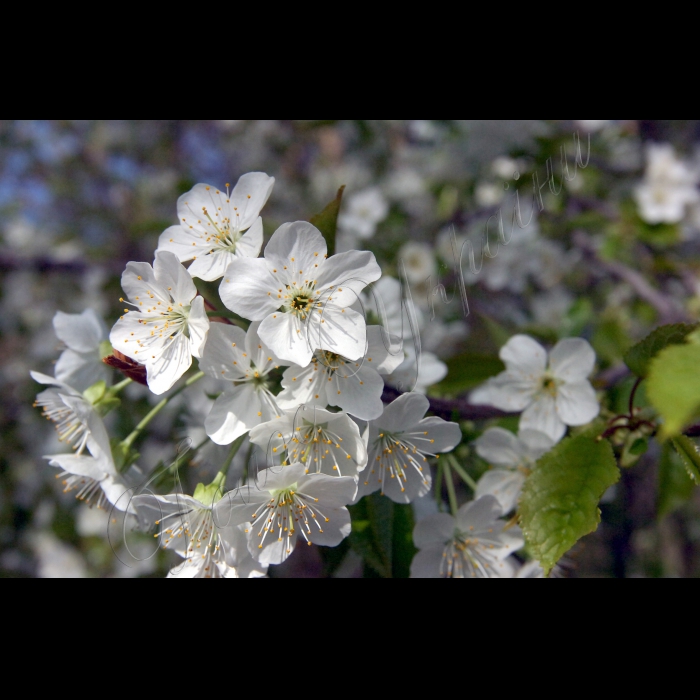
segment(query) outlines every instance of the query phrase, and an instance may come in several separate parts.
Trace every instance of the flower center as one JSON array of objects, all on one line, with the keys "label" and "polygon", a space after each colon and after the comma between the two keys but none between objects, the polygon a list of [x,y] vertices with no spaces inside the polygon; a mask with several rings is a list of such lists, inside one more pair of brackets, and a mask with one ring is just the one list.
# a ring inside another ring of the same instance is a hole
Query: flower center
[{"label": "flower center", "polygon": [[549,375],[545,375],[542,381],[542,391],[547,394],[553,397],[556,397],[558,390],[558,388],[561,382],[555,378]]},{"label": "flower center", "polygon": [[257,536],[259,540],[258,549],[262,549],[267,538],[276,536],[279,542],[287,541],[286,552],[291,553],[293,546],[293,537],[299,531],[309,546],[312,544],[310,537],[313,533],[312,528],[317,528],[319,533],[323,533],[321,522],[329,523],[329,519],[317,508],[318,499],[301,494],[296,491],[298,485],[295,484],[285,489],[270,491],[271,498],[258,507],[251,519],[253,529],[257,531]]}]

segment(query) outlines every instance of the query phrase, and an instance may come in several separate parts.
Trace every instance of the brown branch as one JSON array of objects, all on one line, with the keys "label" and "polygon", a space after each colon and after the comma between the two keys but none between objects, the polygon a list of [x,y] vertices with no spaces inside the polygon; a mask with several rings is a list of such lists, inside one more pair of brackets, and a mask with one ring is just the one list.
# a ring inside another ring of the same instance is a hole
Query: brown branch
[{"label": "brown branch", "polygon": [[575,245],[591,259],[595,261],[597,266],[614,277],[629,284],[639,297],[651,305],[658,312],[662,323],[671,323],[689,321],[690,317],[685,311],[678,307],[674,300],[668,297],[658,290],[652,287],[640,273],[619,262],[607,261],[600,258],[593,242],[588,235],[581,231],[577,231],[573,238]]}]

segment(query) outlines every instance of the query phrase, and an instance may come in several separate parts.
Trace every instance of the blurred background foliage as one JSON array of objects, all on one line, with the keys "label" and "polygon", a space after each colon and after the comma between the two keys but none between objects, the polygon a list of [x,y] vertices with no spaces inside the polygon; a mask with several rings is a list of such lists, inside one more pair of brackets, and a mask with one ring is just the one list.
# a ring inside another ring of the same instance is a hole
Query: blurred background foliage
[{"label": "blurred background foliage", "polygon": [[[135,536],[132,544],[145,560],[125,567],[112,553],[124,551],[118,532],[110,542],[104,537],[108,516],[81,506],[70,494],[63,495],[42,455],[60,451],[52,428],[31,405],[39,388],[29,378],[30,369],[51,373],[60,349],[51,324],[56,310],[75,314],[93,307],[110,327],[119,315],[120,275],[128,261],[152,261],[159,234],[176,220],[176,198],[200,181],[220,187],[253,170],[275,176],[277,185],[262,215],[267,237],[283,222],[311,218],[345,185],[338,249],[361,247],[374,251],[385,273],[396,278],[402,260],[422,319],[424,349],[450,369],[445,378],[425,380],[433,397],[456,398],[501,370],[497,350],[515,332],[526,332],[549,344],[573,334],[589,339],[599,356],[599,388],[608,389],[605,411],[624,410],[634,380],[626,378],[621,356],[657,324],[696,319],[700,311],[700,207],[690,195],[678,221],[649,221],[640,203],[648,143],[670,143],[698,183],[700,122],[684,120],[307,120],[7,121],[0,121],[0,373],[2,444],[0,455],[0,576],[160,576],[168,567],[162,553],[148,559],[153,545]],[[566,574],[573,577],[694,577],[700,573],[700,500],[674,452],[658,449],[647,454],[605,498],[599,531],[583,540],[567,557]],[[510,216],[516,191],[521,198],[525,222],[536,208],[531,224],[515,230],[511,245],[497,248],[476,275],[463,260],[470,316],[464,318],[450,242],[452,230],[459,245],[471,240],[479,259],[484,226],[499,210]],[[183,439],[203,436],[198,406],[173,402],[140,447],[143,465],[171,464]],[[275,575],[325,575],[339,564],[347,544],[334,555],[305,554],[276,569]],[[133,426],[133,412],[145,413],[153,399],[140,387],[130,387],[131,406],[110,417],[114,431],[124,436]],[[488,424],[462,422],[466,439],[457,454],[475,478],[484,468],[468,444]],[[183,470],[183,480],[192,485],[216,470],[216,449]],[[585,167],[575,170],[576,133],[580,134]],[[562,182],[561,149],[567,152],[572,180]],[[407,569],[406,548],[398,547],[394,570]],[[515,421],[505,418],[498,423],[515,430]],[[553,167],[556,187],[545,184]]]}]

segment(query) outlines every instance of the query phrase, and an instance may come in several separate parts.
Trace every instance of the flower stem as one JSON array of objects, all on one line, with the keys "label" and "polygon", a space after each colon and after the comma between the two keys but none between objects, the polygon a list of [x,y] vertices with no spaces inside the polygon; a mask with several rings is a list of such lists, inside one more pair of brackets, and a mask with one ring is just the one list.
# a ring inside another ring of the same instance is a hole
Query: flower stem
[{"label": "flower stem", "polygon": [[469,487],[473,492],[476,492],[477,486],[475,481],[468,473],[458,462],[456,458],[451,454],[447,456],[451,466],[460,477]]},{"label": "flower stem", "polygon": [[442,463],[438,463],[434,486],[435,492],[435,499],[439,507],[442,502],[442,488],[443,472]]},{"label": "flower stem", "polygon": [[223,496],[223,490],[229,469],[242,445],[247,435],[246,433],[234,441],[224,463],[211,484],[215,485]]},{"label": "flower stem", "polygon": [[130,448],[141,433],[160,412],[170,401],[189,387],[204,377],[204,372],[198,372],[189,379],[179,388],[174,392],[160,401],[141,421],[127,438],[123,442],[126,448]]},{"label": "flower stem", "polygon": [[127,378],[113,386],[108,389],[108,393],[114,396],[121,392],[125,388],[129,385],[133,383],[133,379]]},{"label": "flower stem", "polygon": [[456,517],[458,509],[458,502],[454,483],[449,463],[443,463],[444,476],[447,489],[451,512],[454,517]]}]

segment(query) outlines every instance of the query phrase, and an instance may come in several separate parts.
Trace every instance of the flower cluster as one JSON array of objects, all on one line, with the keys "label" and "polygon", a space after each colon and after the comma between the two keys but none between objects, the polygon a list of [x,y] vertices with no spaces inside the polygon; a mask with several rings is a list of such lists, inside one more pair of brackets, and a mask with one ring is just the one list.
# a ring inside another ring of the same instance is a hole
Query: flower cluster
[{"label": "flower cluster", "polygon": [[[401,507],[421,501],[433,491],[435,473],[449,492],[451,515],[441,511],[418,520],[413,536],[418,551],[410,571],[413,577],[514,577],[518,564],[510,555],[524,544],[518,526],[503,519],[516,508],[520,491],[535,462],[561,439],[567,427],[587,424],[599,413],[598,401],[588,380],[596,358],[585,340],[561,340],[549,354],[528,336],[515,336],[500,352],[508,370],[471,394],[472,402],[523,413],[518,436],[495,426],[475,442],[476,452],[495,467],[473,487],[474,499],[458,506],[453,477],[469,479],[454,452],[464,437],[459,424],[434,415],[426,390],[446,375],[448,367],[429,351],[423,353],[419,335],[428,322],[421,310],[404,300],[398,280],[383,278],[373,253],[351,250],[331,255],[322,231],[304,220],[280,225],[263,249],[262,211],[275,181],[261,172],[244,175],[230,192],[200,183],[177,200],[178,223],[162,233],[153,263],[129,262],[122,276],[124,312],[110,332],[108,345],[100,319],[90,311],[78,316],[58,314],[54,327],[67,347],[58,364],[55,378],[34,373],[35,381],[51,386],[36,399],[74,453],[47,457],[68,490],[99,507],[114,507],[134,515],[142,528],[183,560],[170,571],[170,578],[259,577],[288,558],[299,544],[335,547],[351,534],[351,509],[364,498],[387,499]],[[190,496],[179,491],[157,496],[150,487],[179,472],[180,460],[133,488],[139,474],[134,446],[155,416],[185,389],[203,415],[204,442],[220,446],[225,456],[210,484],[199,483]],[[153,395],[165,395],[125,439],[110,441],[105,416],[119,405],[119,393],[132,383],[129,378],[110,388],[102,357],[112,355],[129,368],[126,377],[141,375]],[[374,193],[355,203],[338,223],[359,237],[368,237],[385,214]],[[249,457],[235,488],[226,489],[229,470],[244,446]],[[443,343],[452,332],[444,325],[437,334]],[[434,496],[443,509],[441,488]],[[195,359],[200,372],[189,372]]]}]

